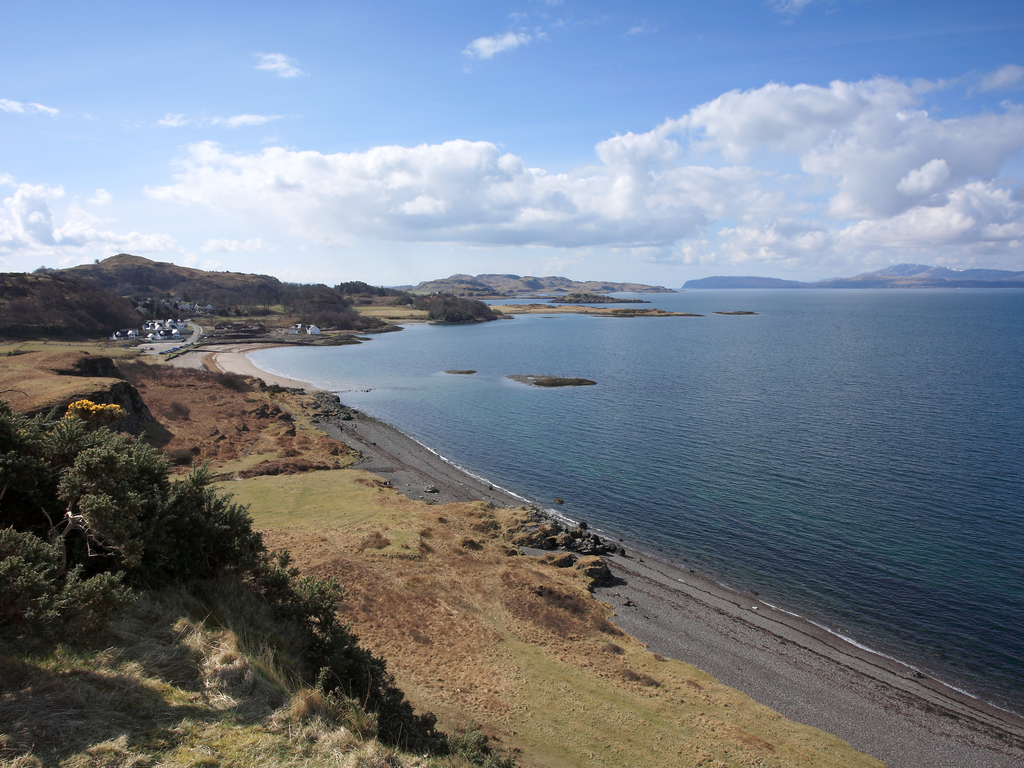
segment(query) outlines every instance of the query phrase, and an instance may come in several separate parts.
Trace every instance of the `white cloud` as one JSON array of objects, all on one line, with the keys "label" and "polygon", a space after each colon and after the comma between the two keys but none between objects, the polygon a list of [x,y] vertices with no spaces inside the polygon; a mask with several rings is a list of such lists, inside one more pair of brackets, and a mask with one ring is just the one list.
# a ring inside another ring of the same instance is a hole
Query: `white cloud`
[{"label": "white cloud", "polygon": [[798,14],[808,5],[815,0],[767,0],[769,6],[779,13]]},{"label": "white cloud", "polygon": [[157,121],[159,125],[167,127],[181,127],[189,124],[193,121],[187,120],[183,114],[177,114],[167,113],[164,118]]},{"label": "white cloud", "polygon": [[191,125],[196,126],[211,125],[234,128],[263,125],[274,120],[282,119],[280,115],[268,115],[242,114],[229,117],[195,118],[186,118],[185,115],[168,113],[163,119],[157,121],[158,125],[175,128]]},{"label": "white cloud", "polygon": [[948,182],[950,175],[950,168],[944,159],[934,159],[924,164],[921,168],[911,170],[907,175],[903,177],[897,185],[897,190],[909,196],[929,195],[940,190]]},{"label": "white cloud", "polygon": [[33,111],[46,114],[52,117],[56,116],[59,112],[58,109],[50,107],[37,103],[31,103],[28,105]]},{"label": "white cloud", "polygon": [[305,74],[302,70],[297,67],[295,61],[286,55],[278,53],[271,53],[267,54],[254,54],[260,58],[260,62],[254,67],[261,70],[272,72],[282,78],[290,78],[300,76]]},{"label": "white cloud", "polygon": [[40,257],[54,260],[96,255],[110,255],[119,251],[130,251],[136,253],[163,252],[173,246],[174,240],[169,235],[161,234],[149,235],[136,232],[121,234],[96,228],[94,218],[72,206],[55,217],[50,202],[64,198],[64,188],[14,182],[10,176],[2,176],[0,183],[14,187],[14,193],[3,201],[3,208],[0,212],[0,254]]},{"label": "white cloud", "polygon": [[529,34],[508,32],[504,34],[478,38],[472,41],[462,53],[468,57],[478,59],[489,59],[498,53],[514,49],[529,43],[534,38]]},{"label": "white cloud", "polygon": [[229,154],[211,142],[192,145],[172,185],[147,191],[153,198],[181,204],[200,205],[226,213],[242,214],[254,221],[276,220],[292,231],[334,236],[337,231],[392,240],[454,242],[493,245],[535,244],[574,247],[592,244],[664,244],[686,236],[705,224],[706,214],[695,202],[709,188],[728,187],[727,198],[739,204],[748,197],[749,174],[741,170],[659,166],[665,155],[645,159],[642,172],[629,161],[634,142],[626,136],[619,143],[612,139],[601,150],[615,164],[582,169],[569,174],[551,174],[527,167],[517,156],[502,153],[490,142],[455,141],[411,148],[386,146],[359,153],[327,155],[272,147],[251,155]]},{"label": "white cloud", "polygon": [[36,113],[41,113],[53,117],[59,114],[59,110],[55,108],[50,107],[37,103],[24,103],[8,99],[0,99],[0,110],[11,113],[31,114]]},{"label": "white cloud", "polygon": [[986,92],[996,90],[1005,90],[1017,88],[1024,86],[1024,67],[1013,64],[1002,67],[994,72],[988,74],[983,77],[977,87],[977,91]]},{"label": "white cloud", "polygon": [[210,121],[212,125],[222,125],[231,128],[262,125],[268,122],[280,119],[280,115],[268,115],[243,114],[225,118],[214,117]]},{"label": "white cloud", "polygon": [[208,240],[201,246],[199,250],[205,253],[250,253],[270,250],[270,246],[260,238],[254,238],[242,241],[227,239],[212,239]]},{"label": "white cloud", "polygon": [[88,203],[100,206],[108,206],[113,200],[113,195],[101,188],[96,190],[94,197],[87,200]]},{"label": "white cloud", "polygon": [[935,85],[879,78],[853,83],[836,81],[827,86],[769,84],[761,88],[727,93],[649,131],[612,137],[596,145],[596,164],[551,174],[488,142],[455,141],[414,147],[380,146],[364,152],[330,154],[270,147],[254,154],[232,154],[210,141],[192,145],[170,184],[146,191],[155,200],[200,207],[242,220],[255,234],[281,230],[310,243],[346,242],[351,236],[409,242],[457,243],[468,246],[542,246],[568,249],[621,248],[638,260],[688,263],[770,261],[787,266],[854,261],[862,251],[883,262],[928,248],[928,253],[907,258],[956,260],[983,251],[992,263],[1019,264],[1024,208],[998,173],[1024,151],[1024,115],[1018,109],[940,120],[920,108],[921,95]]}]

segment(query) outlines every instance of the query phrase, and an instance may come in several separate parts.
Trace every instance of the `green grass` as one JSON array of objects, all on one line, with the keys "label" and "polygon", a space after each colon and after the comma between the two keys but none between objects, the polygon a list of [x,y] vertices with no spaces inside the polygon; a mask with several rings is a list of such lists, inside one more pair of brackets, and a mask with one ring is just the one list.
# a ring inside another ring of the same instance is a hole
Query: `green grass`
[{"label": "green grass", "polygon": [[[324,525],[354,527],[369,526],[386,527],[405,519],[408,515],[396,507],[380,506],[376,502],[382,492],[376,484],[376,478],[368,473],[357,471],[333,471],[258,477],[240,481],[230,481],[217,484],[218,489],[232,493],[236,502],[247,505],[257,528],[303,527],[308,528]],[[393,491],[383,491],[397,498]]]}]

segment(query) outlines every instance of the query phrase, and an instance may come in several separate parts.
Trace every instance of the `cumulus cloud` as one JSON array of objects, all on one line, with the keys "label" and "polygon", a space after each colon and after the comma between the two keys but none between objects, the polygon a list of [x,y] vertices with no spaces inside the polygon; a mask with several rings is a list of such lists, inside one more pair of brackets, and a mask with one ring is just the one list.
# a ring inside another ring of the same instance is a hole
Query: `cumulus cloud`
[{"label": "cumulus cloud", "polygon": [[505,34],[478,38],[472,41],[462,53],[467,56],[474,59],[489,59],[498,53],[515,49],[532,41],[533,37],[529,34],[522,32],[517,33],[509,32]]},{"label": "cumulus cloud", "polygon": [[325,154],[272,147],[251,155],[230,154],[211,141],[192,145],[172,185],[148,190],[154,199],[249,215],[255,220],[277,220],[296,232],[333,233],[340,230],[351,234],[397,240],[458,242],[494,245],[536,244],[575,247],[592,244],[664,244],[686,236],[705,224],[706,215],[694,201],[709,187],[727,186],[729,199],[740,201],[747,195],[751,175],[741,170],[659,166],[660,158],[645,159],[644,172],[630,165],[633,139],[624,136],[621,150],[613,138],[601,149],[617,167],[606,165],[558,175],[527,167],[520,157],[501,153],[493,143],[460,140],[410,148],[386,145],[361,153]]},{"label": "cumulus cloud", "polygon": [[1019,109],[938,120],[920,106],[929,84],[879,78],[855,83],[836,81],[827,86],[768,84],[761,88],[726,93],[646,132],[614,136],[595,145],[596,164],[552,174],[486,141],[456,141],[414,147],[380,146],[364,152],[328,154],[271,147],[254,154],[230,154],[211,141],[192,145],[168,185],[146,190],[154,200],[202,207],[246,220],[254,227],[274,226],[314,242],[348,236],[415,242],[450,242],[470,245],[622,248],[638,259],[657,262],[770,261],[790,266],[848,259],[864,251],[882,258],[955,258],[983,251],[992,260],[1019,261],[1024,204],[999,177],[1000,170],[1024,151],[1024,116]]},{"label": "cumulus cloud", "polygon": [[100,206],[108,206],[113,200],[113,195],[101,188],[96,190],[95,195],[87,200],[88,203]]},{"label": "cumulus cloud", "polygon": [[[169,235],[161,234],[150,235],[133,232],[122,234],[96,228],[96,220],[73,206],[56,217],[50,203],[65,197],[62,186],[53,187],[43,184],[15,183],[11,176],[2,176],[0,183],[14,187],[14,193],[5,199],[0,214],[0,254],[34,256],[56,260],[87,255],[126,251],[141,253],[166,251],[175,243]],[[97,198],[107,194],[102,190],[97,190]]]},{"label": "cumulus cloud", "polygon": [[45,114],[52,117],[58,115],[60,110],[50,107],[37,103],[24,103],[8,99],[0,99],[0,110],[11,113],[32,114]]},{"label": "cumulus cloud", "polygon": [[255,67],[260,70],[271,72],[282,78],[288,78],[297,77],[305,74],[296,64],[294,60],[284,54],[278,53],[270,53],[268,54],[254,54],[259,57],[260,61]]}]

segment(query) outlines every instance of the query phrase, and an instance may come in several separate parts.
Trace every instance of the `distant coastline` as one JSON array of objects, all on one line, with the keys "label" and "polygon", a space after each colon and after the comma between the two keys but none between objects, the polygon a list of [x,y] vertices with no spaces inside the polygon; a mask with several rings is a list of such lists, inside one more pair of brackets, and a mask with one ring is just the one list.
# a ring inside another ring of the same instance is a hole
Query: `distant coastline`
[{"label": "distant coastline", "polygon": [[988,269],[955,270],[942,267],[914,264],[902,264],[852,277],[830,279],[813,282],[804,282],[771,277],[749,276],[714,276],[686,281],[682,290],[745,289],[914,289],[937,288],[1024,288],[1024,271],[1012,271]]}]

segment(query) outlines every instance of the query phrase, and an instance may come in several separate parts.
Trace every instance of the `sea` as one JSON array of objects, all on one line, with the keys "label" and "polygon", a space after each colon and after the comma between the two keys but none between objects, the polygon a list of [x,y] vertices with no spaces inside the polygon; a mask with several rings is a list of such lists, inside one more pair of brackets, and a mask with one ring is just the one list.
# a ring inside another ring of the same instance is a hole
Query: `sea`
[{"label": "sea", "polygon": [[[702,317],[623,318],[538,314],[469,326],[410,325],[357,346],[270,348],[249,355],[256,367],[337,392],[344,403],[386,421],[465,469],[572,520],[585,520],[595,530],[811,620],[824,628],[1002,708],[1024,715],[1024,291],[1016,289],[863,290],[722,290],[622,296],[646,299],[655,308],[696,313]],[[538,389],[506,378],[517,373],[591,378],[593,386]]]}]

